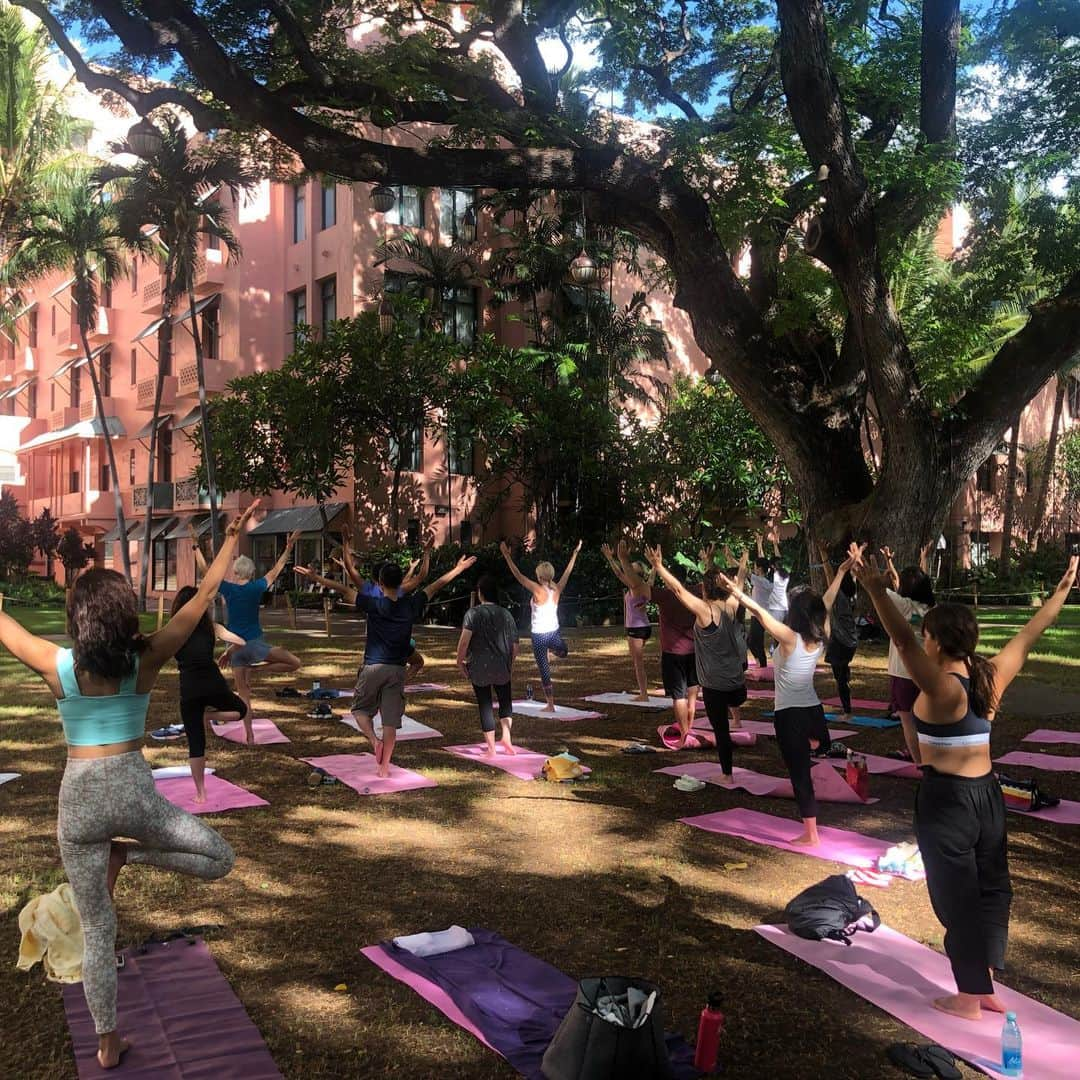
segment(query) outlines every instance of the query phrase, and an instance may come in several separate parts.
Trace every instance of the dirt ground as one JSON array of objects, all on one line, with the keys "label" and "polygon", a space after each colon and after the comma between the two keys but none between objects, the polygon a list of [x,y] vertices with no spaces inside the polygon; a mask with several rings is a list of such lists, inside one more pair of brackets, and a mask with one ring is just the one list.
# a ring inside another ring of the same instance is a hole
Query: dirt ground
[{"label": "dirt ground", "polygon": [[[307,702],[274,699],[274,686],[351,685],[361,639],[353,634],[328,641],[276,631],[273,637],[303,657],[302,679],[267,679],[258,685],[256,714],[271,717],[293,741],[255,749],[213,739],[209,761],[225,777],[268,799],[271,806],[210,817],[239,854],[231,876],[209,885],[143,867],[123,872],[117,891],[120,946],[184,925],[213,924],[212,954],[259,1028],[285,1077],[495,1078],[516,1075],[503,1061],[361,956],[359,948],[392,936],[456,924],[487,927],[576,977],[607,973],[643,975],[662,986],[670,1027],[693,1039],[699,1010],[710,990],[720,992],[727,1021],[720,1062],[729,1077],[899,1077],[883,1054],[889,1043],[920,1036],[751,932],[755,924],[776,920],[793,894],[843,867],[688,828],[678,817],[740,806],[793,818],[794,804],[710,787],[698,794],[681,794],[654,768],[708,757],[705,752],[627,756],[619,750],[635,737],[652,741],[662,714],[610,706],[604,719],[572,723],[518,718],[514,730],[519,744],[544,753],[567,747],[594,769],[591,779],[572,786],[525,782],[440,752],[439,746],[479,740],[475,703],[451,663],[456,634],[430,629],[417,637],[430,662],[423,678],[452,684],[449,692],[409,697],[409,714],[443,732],[445,739],[400,743],[394,760],[439,782],[434,789],[364,799],[345,786],[309,789],[301,756],[366,751],[360,736],[338,722],[307,719]],[[0,662],[0,770],[20,771],[23,778],[0,788],[0,999],[5,1037],[0,1042],[0,1079],[62,1078],[76,1075],[58,988],[40,974],[16,972],[17,913],[28,898],[63,881],[55,838],[55,803],[65,755],[60,728],[45,687],[5,657]],[[1009,815],[1014,900],[1008,985],[1056,1008],[1078,1015],[1080,829]],[[559,700],[630,686],[631,673],[621,632],[568,632],[571,656],[554,670]],[[913,781],[873,777],[873,806],[822,805],[821,822],[897,841],[910,838]],[[861,889],[891,927],[940,950],[942,936],[922,884],[895,881],[888,889]],[[881,648],[856,659],[855,696],[887,696]],[[176,669],[168,669],[155,691],[148,728],[178,719]],[[736,763],[775,774],[783,772],[774,739],[736,750]],[[1003,716],[994,727],[994,755],[1014,748],[1037,723]],[[852,745],[879,754],[899,746],[899,732],[862,729]],[[1080,774],[1046,773],[1039,777],[1059,796],[1080,799]],[[183,742],[147,747],[153,766],[185,761]],[[536,676],[530,656],[518,663],[517,686]],[[655,635],[646,654],[654,683],[659,677]],[[771,707],[754,701],[747,716]]]}]

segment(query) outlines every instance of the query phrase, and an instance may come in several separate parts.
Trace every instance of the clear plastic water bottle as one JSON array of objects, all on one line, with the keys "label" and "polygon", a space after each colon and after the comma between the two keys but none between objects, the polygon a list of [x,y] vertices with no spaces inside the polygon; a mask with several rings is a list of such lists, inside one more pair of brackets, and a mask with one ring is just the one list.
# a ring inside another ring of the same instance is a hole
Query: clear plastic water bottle
[{"label": "clear plastic water bottle", "polygon": [[1016,1020],[1016,1013],[1011,1011],[1006,1013],[1005,1022],[1002,1031],[1002,1073],[1009,1077],[1023,1077],[1022,1060],[1022,1036]]},{"label": "clear plastic water bottle", "polygon": [[319,691],[321,688],[321,681],[317,680],[313,682],[313,691]]},{"label": "clear plastic water bottle", "polygon": [[534,698],[533,686],[531,682],[527,682],[526,687],[526,700],[532,701]]}]

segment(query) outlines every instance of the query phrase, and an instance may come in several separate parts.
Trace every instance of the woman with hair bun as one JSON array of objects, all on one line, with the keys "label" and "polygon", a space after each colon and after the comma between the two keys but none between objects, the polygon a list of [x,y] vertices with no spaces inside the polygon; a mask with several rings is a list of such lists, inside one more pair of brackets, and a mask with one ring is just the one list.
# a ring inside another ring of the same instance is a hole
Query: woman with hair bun
[{"label": "woman with hair bun", "polygon": [[991,722],[1004,692],[1022,668],[1035,642],[1058,616],[1074,584],[1080,559],[1074,555],[1055,591],[1026,625],[989,661],[976,653],[980,628],[970,607],[946,602],[928,611],[922,621],[922,645],[908,620],[890,598],[888,575],[880,573],[874,560],[857,559],[855,575],[872,600],[882,623],[918,689],[913,711],[923,775],[915,800],[915,831],[924,865],[931,904],[945,930],[944,943],[958,991],[934,1000],[935,1008],[960,1018],[979,1021],[983,1009],[1004,1013],[1005,1007],[994,991],[993,973],[1004,968],[1012,890],[1007,857],[1006,816],[1003,794],[992,769],[990,746]]},{"label": "woman with hair bun", "polygon": [[59,794],[58,835],[60,850],[84,932],[83,988],[99,1039],[98,1062],[103,1069],[116,1067],[129,1044],[117,1033],[114,886],[121,869],[128,864],[150,865],[210,880],[227,875],[235,859],[231,848],[216,831],[160,796],[142,751],[149,697],[161,667],[184,645],[216,593],[231,561],[239,535],[257,503],[229,526],[224,543],[193,598],[158,632],[145,638],[140,631],[135,595],[129,582],[117,572],[95,567],[76,579],[67,604],[73,648],[67,649],[30,633],[8,615],[0,612],[0,644],[44,680],[55,697],[69,753]]}]

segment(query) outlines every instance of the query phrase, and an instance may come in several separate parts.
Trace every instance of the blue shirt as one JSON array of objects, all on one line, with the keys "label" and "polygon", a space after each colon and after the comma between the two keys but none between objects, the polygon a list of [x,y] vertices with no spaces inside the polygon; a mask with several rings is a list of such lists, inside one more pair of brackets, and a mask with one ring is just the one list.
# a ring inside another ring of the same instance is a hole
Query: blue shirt
[{"label": "blue shirt", "polygon": [[[378,583],[372,580],[366,580],[359,591],[361,595],[371,598],[377,598],[385,595]],[[396,598],[400,599],[404,594],[403,590],[399,587]]]},{"label": "blue shirt", "polygon": [[262,597],[269,586],[264,576],[257,579],[242,584],[223,582],[219,588],[219,592],[227,604],[228,619],[227,628],[248,642],[263,637],[259,616]]},{"label": "blue shirt", "polygon": [[359,593],[356,600],[356,610],[367,615],[367,631],[364,658],[364,664],[391,664],[403,666],[413,651],[411,636],[414,621],[424,615],[428,600],[426,593],[420,590],[394,600],[382,595],[375,597]]}]

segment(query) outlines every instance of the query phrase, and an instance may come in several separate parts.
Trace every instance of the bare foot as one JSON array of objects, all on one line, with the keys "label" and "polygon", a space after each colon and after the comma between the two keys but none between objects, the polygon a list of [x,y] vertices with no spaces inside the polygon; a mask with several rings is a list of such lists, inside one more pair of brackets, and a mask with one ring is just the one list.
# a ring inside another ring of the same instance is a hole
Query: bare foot
[{"label": "bare foot", "polygon": [[846,723],[850,723],[852,720],[853,713],[840,713],[836,718],[838,722]]},{"label": "bare foot", "polygon": [[744,729],[741,721],[729,724],[729,731],[738,731]]},{"label": "bare foot", "polygon": [[205,790],[197,790],[194,800],[195,805],[202,805],[206,803],[207,799]]},{"label": "bare foot", "polygon": [[734,781],[733,775],[727,774],[720,774],[719,783],[723,786],[729,787],[733,785]]},{"label": "bare foot", "polygon": [[817,750],[820,746],[820,740],[813,738],[809,738],[809,745],[812,750]]},{"label": "bare foot", "polygon": [[500,742],[506,754],[513,755],[517,755],[517,749],[514,747],[509,739],[502,739]]},{"label": "bare foot", "polygon": [[639,702],[649,702],[650,698],[648,693],[635,695],[633,700]]},{"label": "bare foot", "polygon": [[497,756],[497,751],[495,747],[489,747],[484,749],[483,757],[493,759]]},{"label": "bare foot", "polygon": [[255,741],[253,728],[245,724],[245,743],[250,746],[255,745]]},{"label": "bare foot", "polygon": [[110,898],[113,897],[116,883],[120,870],[126,865],[129,845],[114,841],[111,845],[107,873],[107,888]]},{"label": "bare foot", "polygon": [[1007,1010],[1005,1005],[995,993],[991,993],[990,995],[979,995],[979,1002],[981,1007],[990,1011],[1004,1014]]},{"label": "bare foot", "polygon": [[389,764],[380,764],[377,770],[377,776],[384,779],[390,777],[390,768]]},{"label": "bare foot", "polygon": [[794,845],[805,846],[817,846],[820,842],[818,835],[811,835],[805,832],[790,842]]},{"label": "bare foot", "polygon": [[381,764],[383,752],[383,741],[376,739],[373,743],[373,752],[377,763]]},{"label": "bare foot", "polygon": [[979,1021],[981,1017],[980,997],[958,993],[935,999],[931,1002],[935,1008],[945,1013],[971,1021]]},{"label": "bare foot", "polygon": [[99,1064],[102,1069],[110,1069],[115,1068],[120,1064],[120,1060],[123,1055],[131,1046],[130,1042],[117,1036],[114,1032],[112,1035],[103,1037],[106,1044],[97,1051],[97,1056]]},{"label": "bare foot", "polygon": [[555,704],[549,704],[539,711],[543,712],[550,713],[555,713],[556,709]]}]

